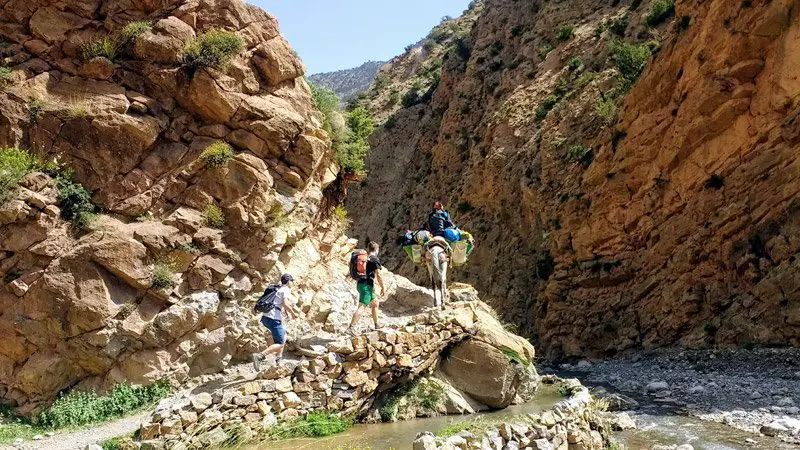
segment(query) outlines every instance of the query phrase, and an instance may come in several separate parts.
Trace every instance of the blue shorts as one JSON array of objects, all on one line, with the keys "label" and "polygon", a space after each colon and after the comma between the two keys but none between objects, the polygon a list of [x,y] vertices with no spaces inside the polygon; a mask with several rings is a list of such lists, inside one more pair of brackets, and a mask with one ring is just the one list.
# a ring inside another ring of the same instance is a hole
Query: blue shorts
[{"label": "blue shorts", "polygon": [[281,321],[262,316],[261,321],[262,325],[269,329],[272,335],[275,344],[285,344],[286,338],[286,333]]}]

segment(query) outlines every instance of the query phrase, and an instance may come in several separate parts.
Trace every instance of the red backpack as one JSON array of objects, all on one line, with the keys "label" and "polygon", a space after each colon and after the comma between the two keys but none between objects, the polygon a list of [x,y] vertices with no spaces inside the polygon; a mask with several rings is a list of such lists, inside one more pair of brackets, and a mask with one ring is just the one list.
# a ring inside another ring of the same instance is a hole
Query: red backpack
[{"label": "red backpack", "polygon": [[367,278],[367,264],[369,260],[369,256],[365,249],[356,249],[351,255],[349,267],[351,277],[358,280]]}]

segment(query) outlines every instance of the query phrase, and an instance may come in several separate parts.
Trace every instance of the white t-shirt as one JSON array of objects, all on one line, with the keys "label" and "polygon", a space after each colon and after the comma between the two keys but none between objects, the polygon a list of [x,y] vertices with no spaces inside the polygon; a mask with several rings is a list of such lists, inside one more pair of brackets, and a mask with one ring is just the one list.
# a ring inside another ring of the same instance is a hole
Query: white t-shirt
[{"label": "white t-shirt", "polygon": [[278,290],[275,297],[274,302],[275,308],[270,312],[262,315],[265,317],[276,320],[282,320],[281,310],[283,307],[283,305],[289,303],[291,298],[291,293],[290,288],[286,285],[282,285]]}]

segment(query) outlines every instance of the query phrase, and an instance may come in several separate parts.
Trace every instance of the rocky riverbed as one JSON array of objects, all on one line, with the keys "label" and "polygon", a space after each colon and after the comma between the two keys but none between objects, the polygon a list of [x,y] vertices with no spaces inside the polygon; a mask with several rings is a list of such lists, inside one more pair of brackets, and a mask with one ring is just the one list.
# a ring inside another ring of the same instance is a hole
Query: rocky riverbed
[{"label": "rocky riverbed", "polygon": [[611,388],[628,395],[640,403],[639,408],[649,413],[689,415],[703,420],[721,423],[746,431],[776,437],[786,442],[800,444],[800,349],[789,348],[785,349],[719,350],[664,350],[594,363],[587,361],[561,365],[557,369],[575,374],[586,384]]}]

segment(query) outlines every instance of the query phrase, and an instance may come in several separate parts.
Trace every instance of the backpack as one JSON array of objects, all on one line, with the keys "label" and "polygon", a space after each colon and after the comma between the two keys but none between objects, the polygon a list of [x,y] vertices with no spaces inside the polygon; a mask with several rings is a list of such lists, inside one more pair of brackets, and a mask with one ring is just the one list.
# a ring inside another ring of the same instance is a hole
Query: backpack
[{"label": "backpack", "polygon": [[437,235],[443,231],[449,224],[449,217],[446,212],[441,210],[433,211],[429,216],[428,221],[428,226],[429,230],[432,234]]},{"label": "backpack", "polygon": [[350,265],[349,263],[350,276],[354,279],[359,280],[367,278],[367,264],[369,260],[368,252],[362,249],[357,249],[351,254]]},{"label": "backpack", "polygon": [[265,290],[261,297],[257,301],[254,307],[254,312],[259,313],[266,314],[272,312],[276,307],[274,300],[276,299],[277,293],[281,286],[277,284],[270,284]]}]

